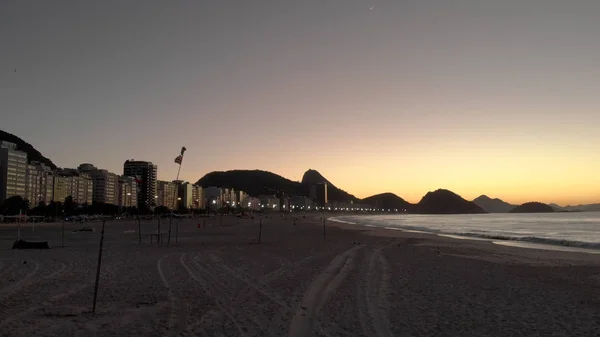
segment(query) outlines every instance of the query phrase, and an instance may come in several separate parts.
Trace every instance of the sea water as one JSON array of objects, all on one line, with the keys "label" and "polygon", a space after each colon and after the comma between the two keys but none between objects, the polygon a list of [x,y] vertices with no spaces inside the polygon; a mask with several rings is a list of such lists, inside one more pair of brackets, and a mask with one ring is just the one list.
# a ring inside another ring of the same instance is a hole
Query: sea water
[{"label": "sea water", "polygon": [[455,236],[473,238],[489,239],[501,244],[509,244],[528,243],[582,248],[600,250],[600,212],[570,212],[568,213],[507,214],[446,215],[422,215],[408,214],[340,216],[332,218],[332,220],[368,226],[386,227],[390,229],[394,229],[432,233],[445,236]]}]

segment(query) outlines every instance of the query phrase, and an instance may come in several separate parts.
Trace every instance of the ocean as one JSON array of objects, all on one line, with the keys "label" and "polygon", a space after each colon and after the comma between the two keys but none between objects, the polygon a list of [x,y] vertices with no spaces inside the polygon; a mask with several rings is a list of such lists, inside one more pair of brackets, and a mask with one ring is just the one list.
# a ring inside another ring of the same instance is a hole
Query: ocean
[{"label": "ocean", "polygon": [[412,214],[339,216],[330,219],[334,221],[352,223],[361,225],[430,233],[444,236],[490,240],[495,243],[533,248],[537,245],[580,248],[596,251],[600,250],[600,212],[574,212],[570,213],[511,214],[442,215],[416,215]]}]

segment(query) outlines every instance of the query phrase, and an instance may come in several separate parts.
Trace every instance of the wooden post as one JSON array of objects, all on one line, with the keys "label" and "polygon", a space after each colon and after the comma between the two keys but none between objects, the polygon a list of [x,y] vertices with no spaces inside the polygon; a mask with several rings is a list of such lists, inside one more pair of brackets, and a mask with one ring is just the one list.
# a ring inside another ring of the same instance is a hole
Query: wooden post
[{"label": "wooden post", "polygon": [[262,219],[260,219],[259,222],[259,233],[257,242],[260,243],[261,243],[262,233]]},{"label": "wooden post", "polygon": [[92,313],[95,314],[96,304],[98,291],[100,272],[101,268],[102,252],[104,234],[105,224],[105,220],[103,220],[102,228],[101,233],[101,238],[99,248],[98,259],[96,276],[94,293]]},{"label": "wooden post", "polygon": [[137,217],[138,223],[138,229],[139,243],[141,246],[142,241],[141,228],[141,220],[139,215],[139,213]]},{"label": "wooden post", "polygon": [[157,243],[160,244],[160,235],[161,237],[160,233],[161,229],[160,228],[161,225],[160,216],[156,219],[158,220],[157,227]]},{"label": "wooden post", "polygon": [[175,237],[175,242],[178,243],[178,230],[179,224],[179,220],[178,218],[176,222]]},{"label": "wooden post", "polygon": [[168,239],[168,244],[170,245],[171,232],[172,224],[172,214],[169,218],[169,222]]}]

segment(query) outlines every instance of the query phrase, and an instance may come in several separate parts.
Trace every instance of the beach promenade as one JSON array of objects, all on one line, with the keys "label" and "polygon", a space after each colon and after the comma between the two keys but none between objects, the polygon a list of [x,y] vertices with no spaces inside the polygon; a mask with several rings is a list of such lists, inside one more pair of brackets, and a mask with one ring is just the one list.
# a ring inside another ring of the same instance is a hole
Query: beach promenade
[{"label": "beach promenade", "polygon": [[[600,331],[600,255],[536,250],[502,246],[483,241],[463,240],[370,227],[328,222],[325,238],[319,217],[312,215],[282,218],[279,214],[254,218],[216,217],[204,220],[204,228],[198,228],[199,220],[181,220],[177,229],[173,220],[170,245],[165,235],[161,244],[151,243],[148,234],[157,232],[156,220],[141,222],[143,244],[138,243],[138,222],[117,220],[106,222],[104,245],[96,314],[91,313],[101,222],[66,224],[62,249],[61,224],[28,224],[20,229],[23,240],[48,240],[52,248],[48,250],[10,250],[17,234],[15,225],[0,225],[0,336],[401,336],[597,336]],[[94,228],[92,232],[71,232],[82,227]],[[168,219],[161,224],[161,232],[168,233]],[[259,233],[259,218],[262,222],[261,244],[256,243]]]}]

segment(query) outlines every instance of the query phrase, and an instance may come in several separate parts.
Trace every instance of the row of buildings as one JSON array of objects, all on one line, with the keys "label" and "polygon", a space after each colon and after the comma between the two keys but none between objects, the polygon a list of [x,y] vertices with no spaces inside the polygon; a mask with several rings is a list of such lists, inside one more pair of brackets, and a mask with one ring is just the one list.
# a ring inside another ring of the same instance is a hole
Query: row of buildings
[{"label": "row of buildings", "polygon": [[17,150],[16,145],[2,140],[0,144],[0,203],[13,196],[20,196],[29,201],[31,208],[41,203],[48,204],[53,201],[62,203],[69,196],[79,205],[98,203],[143,209],[150,209],[160,206],[164,206],[170,209],[215,209],[223,207],[239,207],[256,210],[265,209],[283,210],[304,209],[309,210],[318,206],[328,204],[326,184],[315,185],[311,191],[311,198],[268,195],[253,197],[242,191],[227,188],[211,187],[204,188],[184,181],[162,181],[157,179],[157,166],[148,161],[129,160],[125,161],[122,174],[116,174],[87,163],[82,164],[76,169],[52,169],[41,162],[28,162],[27,153]]}]

